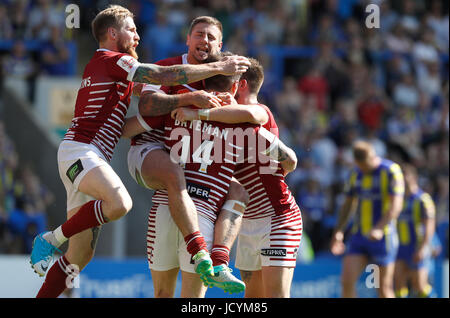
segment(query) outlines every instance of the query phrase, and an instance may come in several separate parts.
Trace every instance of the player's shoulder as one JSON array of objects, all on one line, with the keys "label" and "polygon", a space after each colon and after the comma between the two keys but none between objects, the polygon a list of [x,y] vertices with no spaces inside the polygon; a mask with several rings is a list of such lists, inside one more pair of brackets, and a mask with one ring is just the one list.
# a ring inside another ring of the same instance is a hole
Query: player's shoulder
[{"label": "player's shoulder", "polygon": [[270,114],[272,114],[268,106],[264,104],[260,103],[255,104],[263,108]]},{"label": "player's shoulder", "polygon": [[155,64],[163,66],[169,66],[179,64],[183,64],[183,60],[182,56],[174,56],[176,57],[171,57],[164,59],[158,61],[153,64]]},{"label": "player's shoulder", "polygon": [[120,58],[123,56],[129,57],[134,59],[130,54],[121,52],[104,49],[97,49],[94,55],[94,58],[108,59],[109,58]]},{"label": "player's shoulder", "polygon": [[417,197],[423,202],[426,203],[433,202],[433,200],[430,194],[426,192],[422,189],[419,189],[417,193]]},{"label": "player's shoulder", "polygon": [[360,177],[363,174],[361,170],[356,166],[353,167],[353,168],[349,170],[348,174],[348,178],[349,180],[354,182],[356,178]]},{"label": "player's shoulder", "polygon": [[[274,116],[269,107],[264,104],[260,103],[256,104],[256,106],[258,106],[264,109],[268,115],[268,121],[262,126],[269,130],[277,129],[275,130],[278,131],[278,127],[276,122]],[[278,135],[278,132],[276,132],[276,135]]]},{"label": "player's shoulder", "polygon": [[399,164],[393,161],[386,158],[382,158],[381,165],[381,167],[393,173],[401,173],[401,168]]}]

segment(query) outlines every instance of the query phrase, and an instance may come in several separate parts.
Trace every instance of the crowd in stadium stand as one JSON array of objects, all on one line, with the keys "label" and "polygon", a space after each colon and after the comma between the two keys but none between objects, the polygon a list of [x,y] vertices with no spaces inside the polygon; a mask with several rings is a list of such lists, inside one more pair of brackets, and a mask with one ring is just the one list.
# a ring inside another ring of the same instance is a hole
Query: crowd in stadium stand
[{"label": "crowd in stadium stand", "polygon": [[[449,209],[449,151],[448,147],[449,127],[449,83],[448,78],[449,32],[448,2],[443,0],[369,1],[380,7],[380,28],[365,27],[365,7],[370,2],[362,0],[165,0],[92,1],[81,0],[82,32],[89,32],[89,14],[111,2],[123,5],[136,13],[136,22],[141,39],[139,48],[140,60],[153,62],[166,57],[160,54],[179,54],[174,45],[183,45],[189,22],[197,15],[213,15],[223,23],[224,48],[237,54],[248,55],[255,54],[265,67],[265,82],[259,99],[272,109],[280,129],[280,138],[296,151],[299,161],[297,170],[288,176],[288,183],[295,194],[303,213],[305,230],[309,235],[315,251],[326,251],[342,198],[342,191],[352,166],[351,143],[359,138],[371,139],[380,155],[398,162],[411,161],[419,170],[421,187],[431,194],[437,207],[437,224],[442,228],[448,225]],[[54,65],[68,57],[60,45],[64,28],[64,7],[69,1],[60,0],[18,1],[0,0],[0,39],[13,39],[16,43],[3,64],[3,71],[27,78],[41,72],[58,75],[65,72]],[[42,51],[38,59],[30,59],[20,40],[39,39],[48,45],[48,49]],[[308,48],[302,56],[289,56],[281,70],[275,68],[273,61],[283,55],[273,55],[273,47],[284,53],[293,48]]]},{"label": "crowd in stadium stand", "polygon": [[29,164],[25,163],[20,159],[12,141],[5,133],[4,124],[0,119],[0,254],[8,254],[27,253],[31,252],[32,241],[35,236],[46,229],[47,225],[47,219],[46,210],[47,206],[53,202],[53,194],[41,183],[39,178]]}]

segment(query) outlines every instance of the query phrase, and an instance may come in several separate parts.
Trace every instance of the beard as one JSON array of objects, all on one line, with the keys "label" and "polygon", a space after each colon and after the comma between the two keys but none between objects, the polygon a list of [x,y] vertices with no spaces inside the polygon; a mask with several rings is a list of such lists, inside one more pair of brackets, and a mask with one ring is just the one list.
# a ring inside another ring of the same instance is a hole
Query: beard
[{"label": "beard", "polygon": [[126,45],[122,39],[120,37],[117,45],[118,47],[118,51],[121,53],[126,53],[130,55],[136,59],[138,59],[138,55],[135,49],[136,48],[132,46],[134,45]]}]

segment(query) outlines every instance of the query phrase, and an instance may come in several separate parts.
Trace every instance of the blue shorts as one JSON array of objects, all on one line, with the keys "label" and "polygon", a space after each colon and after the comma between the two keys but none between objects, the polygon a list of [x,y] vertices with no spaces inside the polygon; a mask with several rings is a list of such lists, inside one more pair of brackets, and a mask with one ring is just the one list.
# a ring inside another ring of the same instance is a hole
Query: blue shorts
[{"label": "blue shorts", "polygon": [[347,255],[364,255],[368,257],[370,262],[380,266],[385,266],[395,261],[396,259],[398,248],[398,237],[396,232],[384,236],[380,241],[374,241],[370,240],[366,237],[359,233],[353,234],[349,239],[347,244],[348,248],[346,254]]},{"label": "blue shorts", "polygon": [[423,259],[419,262],[415,262],[413,259],[414,254],[416,250],[415,246],[409,245],[400,245],[398,250],[397,259],[397,260],[404,261],[410,269],[418,270],[424,267],[429,263],[430,259],[430,253]]}]

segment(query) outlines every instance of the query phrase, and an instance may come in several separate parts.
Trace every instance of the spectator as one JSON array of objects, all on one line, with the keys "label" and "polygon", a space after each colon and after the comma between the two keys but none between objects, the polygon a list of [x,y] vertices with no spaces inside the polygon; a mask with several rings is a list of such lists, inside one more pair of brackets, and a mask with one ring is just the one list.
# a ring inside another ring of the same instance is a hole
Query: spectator
[{"label": "spectator", "polygon": [[406,107],[413,110],[417,108],[419,103],[419,95],[416,84],[412,75],[410,74],[404,74],[400,82],[395,85],[393,92],[393,100],[397,105]]},{"label": "spectator", "polygon": [[388,108],[388,103],[382,93],[374,84],[369,82],[364,89],[364,93],[359,101],[357,106],[358,116],[360,121],[364,126],[367,130],[374,131],[381,129],[385,113]]},{"label": "spectator", "polygon": [[420,27],[420,23],[417,17],[417,1],[413,0],[406,0],[402,1],[403,8],[402,9],[402,15],[400,19],[400,22],[404,29],[410,34],[414,36],[418,31]]},{"label": "spectator", "polygon": [[64,41],[59,28],[55,26],[51,28],[51,36],[50,40],[44,43],[41,50],[41,60],[42,70],[44,74],[56,76],[61,76],[68,75],[68,69],[67,64],[69,60],[69,51]]},{"label": "spectator", "polygon": [[316,102],[315,106],[317,110],[323,111],[328,109],[328,102],[327,97],[329,93],[329,87],[328,82],[324,76],[322,71],[317,65],[313,65],[305,76],[299,79],[298,83],[298,87],[299,91],[303,94],[310,94],[315,97]]},{"label": "spectator", "polygon": [[4,5],[0,4],[0,41],[3,40],[8,40],[12,38],[13,32],[12,25],[8,15],[7,9]]},{"label": "spectator", "polygon": [[423,92],[427,94],[432,97],[436,97],[440,95],[442,82],[439,66],[439,61],[424,63],[424,70],[421,76],[417,76],[417,80],[418,88]]},{"label": "spectator", "polygon": [[303,106],[302,104],[303,98],[297,88],[296,80],[292,77],[287,77],[284,79],[282,91],[277,94],[275,98],[276,112],[277,114],[284,122],[289,123],[290,126],[294,125],[295,118],[297,117],[297,113],[300,112]]},{"label": "spectator", "polygon": [[321,186],[318,177],[311,173],[307,178],[304,188],[300,190],[297,198],[296,198],[303,213],[304,225],[304,229],[310,235],[313,247],[316,252],[325,248],[328,243],[328,238],[324,236],[323,219],[328,208],[328,199],[324,190]]},{"label": "spectator", "polygon": [[325,123],[320,124],[313,128],[311,132],[313,139],[311,146],[311,154],[315,164],[317,165],[319,172],[316,177],[320,182],[321,186],[325,187],[329,187],[334,181],[334,169],[336,158],[338,153],[338,149],[332,139],[327,136],[327,132],[326,128],[327,124]]},{"label": "spectator", "polygon": [[435,37],[435,42],[439,48],[440,51],[448,53],[449,49],[449,17],[448,12],[444,17],[444,11],[442,5],[442,1],[438,0],[431,0],[431,6],[430,11],[426,13],[425,19],[425,23],[434,31]]},{"label": "spectator", "polygon": [[386,84],[385,88],[387,96],[392,96],[394,89],[398,82],[402,80],[403,76],[412,73],[412,68],[408,62],[405,58],[403,58],[401,54],[394,54],[391,59],[387,61],[384,67],[386,80]]},{"label": "spectator", "polygon": [[16,91],[19,95],[27,97],[31,102],[33,91],[33,80],[37,73],[37,66],[30,54],[27,50],[23,41],[17,40],[14,44],[11,53],[5,57],[4,57],[2,65],[2,73],[5,79],[4,85],[9,88]]},{"label": "spectator", "polygon": [[329,129],[329,135],[335,142],[338,147],[347,146],[349,141],[348,138],[354,131],[358,134],[360,129],[355,101],[352,99],[344,98],[336,101],[336,111],[333,115],[330,120]]},{"label": "spectator", "polygon": [[390,142],[399,146],[408,153],[411,157],[417,159],[422,158],[422,151],[420,147],[421,143],[421,135],[420,126],[415,114],[415,112],[400,104],[394,111],[394,116],[390,118],[387,123],[387,132]]},{"label": "spectator", "polygon": [[13,33],[12,38],[16,39],[24,40],[23,39],[27,38],[28,22],[28,13],[27,0],[16,0],[11,6],[9,12],[11,16],[11,21]]},{"label": "spectator", "polygon": [[390,2],[385,0],[381,1],[380,8],[380,31],[385,34],[391,31],[392,28],[397,24],[398,18],[398,14],[394,11],[392,10]]},{"label": "spectator", "polygon": [[64,25],[65,17],[63,12],[59,11],[52,5],[50,0],[38,0],[37,5],[31,11],[29,17],[29,23],[27,33],[30,38],[37,39],[45,41],[49,41],[52,36],[52,28],[55,27],[62,28]]},{"label": "spectator", "polygon": [[386,47],[390,50],[395,53],[405,54],[410,52],[412,47],[412,41],[408,36],[403,26],[399,22],[393,28],[391,33],[388,34],[385,41]]},{"label": "spectator", "polygon": [[155,25],[152,25],[145,29],[144,34],[145,34],[143,43],[144,42],[146,46],[146,50],[148,51],[148,56],[147,56],[149,60],[157,61],[162,59],[166,57],[166,53],[169,48],[171,44],[175,43],[177,39],[177,30],[173,26],[168,23],[167,18],[167,11],[159,11],[156,16],[156,21]]}]

